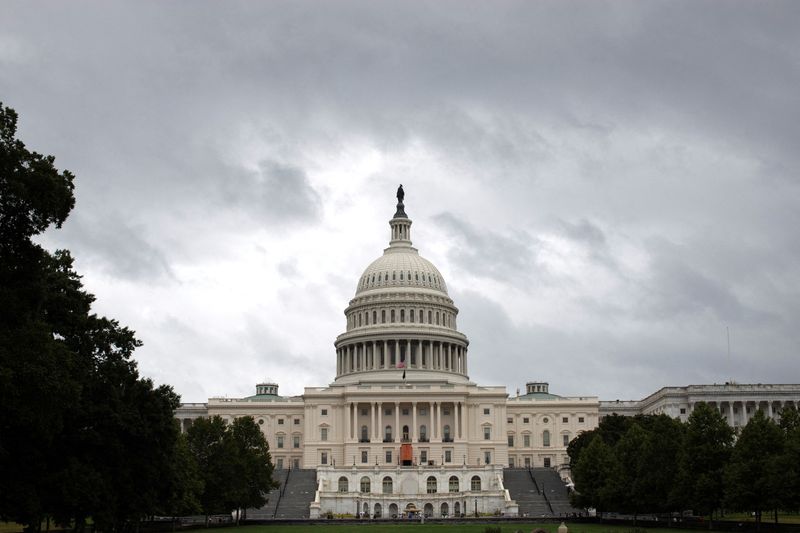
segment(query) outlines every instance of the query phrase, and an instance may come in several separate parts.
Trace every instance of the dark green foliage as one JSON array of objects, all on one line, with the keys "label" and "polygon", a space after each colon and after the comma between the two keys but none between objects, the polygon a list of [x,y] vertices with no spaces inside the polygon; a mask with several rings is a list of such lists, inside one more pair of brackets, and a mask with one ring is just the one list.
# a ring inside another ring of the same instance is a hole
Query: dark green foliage
[{"label": "dark green foliage", "polygon": [[756,522],[760,522],[762,511],[777,508],[780,502],[780,473],[778,469],[780,458],[783,453],[784,433],[776,424],[759,410],[743,429],[733,449],[730,460],[725,471],[725,500],[729,507],[741,511],[755,511]]},{"label": "dark green foliage", "polygon": [[618,464],[611,448],[606,444],[602,438],[594,438],[583,451],[578,462],[573,468],[573,475],[576,487],[575,504],[581,507],[593,507],[600,513],[614,508],[617,489],[613,482],[617,477]]},{"label": "dark green foliage", "polygon": [[709,515],[721,506],[723,498],[723,472],[729,458],[734,435],[733,431],[719,412],[702,401],[696,405],[687,422],[684,446],[679,460],[678,489],[675,494],[681,497],[684,508],[691,508],[697,514]]},{"label": "dark green foliage", "polygon": [[0,506],[0,519],[22,522],[38,530],[42,517],[49,516],[62,523],[73,521],[78,529],[89,516],[99,530],[121,529],[126,522],[153,513],[159,502],[168,499],[165,491],[178,433],[172,417],[179,399],[168,386],[154,387],[152,381],[140,378],[131,354],[140,344],[132,332],[115,321],[90,313],[94,297],[84,290],[68,251],[47,252],[30,239],[52,225],[61,226],[74,204],[72,174],[55,170],[53,157],[31,152],[16,138],[16,112],[0,105],[0,305]]},{"label": "dark green foliage", "polygon": [[265,501],[265,495],[273,487],[271,458],[269,454],[267,442],[252,417],[242,417],[237,419],[229,426],[218,416],[196,420],[187,432],[189,448],[197,462],[204,486],[200,502],[205,514],[227,513],[237,508],[260,507]]}]

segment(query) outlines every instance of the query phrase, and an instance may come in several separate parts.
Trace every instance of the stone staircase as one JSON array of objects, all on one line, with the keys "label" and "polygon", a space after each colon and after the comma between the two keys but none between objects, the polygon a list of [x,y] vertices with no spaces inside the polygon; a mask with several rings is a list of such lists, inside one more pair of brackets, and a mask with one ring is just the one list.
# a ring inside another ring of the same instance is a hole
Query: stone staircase
[{"label": "stone staircase", "polygon": [[558,473],[554,470],[549,468],[532,468],[531,473],[540,491],[544,493],[554,516],[570,515],[573,513],[579,513],[582,511],[573,507],[570,502],[569,492],[565,484]]},{"label": "stone staircase", "polygon": [[269,492],[267,503],[259,509],[247,509],[247,520],[298,519],[309,518],[309,507],[314,499],[317,485],[316,478],[316,469],[288,469],[286,470],[276,470],[275,479],[281,483],[279,487]]},{"label": "stone staircase", "polygon": [[511,498],[516,501],[519,506],[519,515],[535,518],[544,517],[557,517],[579,511],[571,506],[567,489],[557,472],[548,468],[506,468],[503,472],[503,480],[505,488],[509,490]]}]

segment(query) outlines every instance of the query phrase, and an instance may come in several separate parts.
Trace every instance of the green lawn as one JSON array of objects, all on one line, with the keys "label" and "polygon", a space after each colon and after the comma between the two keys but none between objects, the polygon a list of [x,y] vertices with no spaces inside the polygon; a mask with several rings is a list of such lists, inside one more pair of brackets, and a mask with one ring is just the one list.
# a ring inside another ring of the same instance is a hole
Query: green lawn
[{"label": "green lawn", "polygon": [[[381,524],[377,523],[351,524],[338,524],[335,523],[320,525],[280,525],[258,526],[242,526],[235,531],[245,533],[349,533],[355,531],[361,533],[395,533],[399,532],[416,533],[483,533],[487,527],[500,527],[503,533],[513,533],[518,530],[528,533],[533,530],[541,528],[550,533],[557,533],[558,523],[537,524],[533,523],[503,523],[493,524],[481,523],[471,524],[467,523],[445,524]],[[567,523],[570,533],[628,533],[634,528],[612,526],[597,524],[579,524],[571,525]],[[676,529],[647,529],[647,533],[675,533]]]}]

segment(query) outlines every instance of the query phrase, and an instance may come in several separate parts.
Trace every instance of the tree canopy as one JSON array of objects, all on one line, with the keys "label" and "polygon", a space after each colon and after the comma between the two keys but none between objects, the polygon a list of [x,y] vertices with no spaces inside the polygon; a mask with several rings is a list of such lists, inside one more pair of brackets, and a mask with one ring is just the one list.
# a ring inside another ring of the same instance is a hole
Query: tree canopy
[{"label": "tree canopy", "polygon": [[170,467],[180,435],[172,415],[180,400],[168,385],[154,386],[151,380],[140,377],[132,354],[140,344],[133,332],[116,321],[91,312],[94,297],[84,290],[68,250],[49,252],[31,239],[51,226],[60,227],[74,206],[73,174],[55,169],[55,158],[31,151],[16,137],[17,113],[0,103],[0,302],[0,431],[0,518],[26,524],[36,530],[47,515],[62,523],[74,522],[79,529],[88,516],[99,530],[118,530],[127,522],[153,513],[161,503],[171,501],[164,473],[175,472]]}]

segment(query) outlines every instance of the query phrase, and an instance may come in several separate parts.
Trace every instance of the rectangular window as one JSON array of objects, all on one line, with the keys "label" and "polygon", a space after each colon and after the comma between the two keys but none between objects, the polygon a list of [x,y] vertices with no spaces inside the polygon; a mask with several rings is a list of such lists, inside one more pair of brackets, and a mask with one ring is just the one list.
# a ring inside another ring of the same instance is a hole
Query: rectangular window
[{"label": "rectangular window", "polygon": [[447,408],[443,408],[442,410],[442,414],[445,416],[449,416],[450,414],[450,410]]},{"label": "rectangular window", "polygon": [[489,464],[491,464],[491,452],[489,451],[485,451],[484,454],[484,463],[488,465]]},{"label": "rectangular window", "polygon": [[508,447],[513,448],[514,446],[514,436],[512,435],[508,435]]},{"label": "rectangular window", "polygon": [[428,460],[428,454],[427,450],[421,450],[420,453],[420,463],[423,464],[427,464]]},{"label": "rectangular window", "polygon": [[362,464],[366,464],[368,461],[368,451],[366,450],[362,450],[361,453],[361,462]]},{"label": "rectangular window", "polygon": [[523,446],[527,448],[530,447],[530,435],[525,434],[527,435],[523,435]]},{"label": "rectangular window", "polygon": [[277,458],[276,463],[276,468],[280,470],[283,469],[283,458]]},{"label": "rectangular window", "polygon": [[386,416],[390,416],[392,413],[392,409],[390,408],[388,408],[384,410],[384,415]]},{"label": "rectangular window", "polygon": [[584,423],[584,417],[579,417],[578,420],[579,423]]},{"label": "rectangular window", "polygon": [[569,440],[569,435],[565,434],[564,436],[563,434],[563,446],[568,446],[569,444],[570,438]]},{"label": "rectangular window", "polygon": [[408,416],[409,414],[409,409],[407,408],[403,408],[402,411],[402,415],[404,416]]},{"label": "rectangular window", "polygon": [[320,440],[323,441],[327,441],[328,436],[328,432],[327,428],[321,428],[320,433]]},{"label": "rectangular window", "polygon": [[425,416],[427,414],[427,410],[425,408],[421,408],[419,409],[419,413],[421,416]]},{"label": "rectangular window", "polygon": [[686,414],[686,408],[680,408],[680,414]]},{"label": "rectangular window", "polygon": [[298,436],[293,436],[293,448],[297,449],[300,448],[300,437]]},{"label": "rectangular window", "polygon": [[530,468],[531,466],[531,461],[530,457],[525,457],[524,460],[524,464],[526,468]]},{"label": "rectangular window", "polygon": [[549,457],[545,457],[544,460],[544,467],[546,468],[550,468],[551,466],[551,460]]},{"label": "rectangular window", "polygon": [[527,424],[529,423],[529,419],[528,417],[524,417],[523,419],[523,423]]},{"label": "rectangular window", "polygon": [[279,420],[278,418],[278,425],[283,425],[284,423],[284,419],[280,418]]},{"label": "rectangular window", "polygon": [[566,424],[566,423],[570,422],[569,421],[568,417],[562,417],[562,423]]},{"label": "rectangular window", "polygon": [[277,448],[283,448],[284,446],[284,437],[280,435],[276,437],[277,444]]},{"label": "rectangular window", "polygon": [[491,440],[491,427],[487,426],[486,425],[483,429],[484,440]]},{"label": "rectangular window", "polygon": [[392,464],[392,451],[390,450],[386,450],[385,453],[385,462],[388,464]]},{"label": "rectangular window", "polygon": [[369,412],[369,410],[365,408],[363,409],[361,409],[361,416],[368,416]]},{"label": "rectangular window", "polygon": [[327,416],[328,412],[328,410],[326,409],[321,409],[321,416]]},{"label": "rectangular window", "polygon": [[445,463],[451,463],[452,461],[452,450],[445,450],[444,453],[444,459]]},{"label": "rectangular window", "polygon": [[321,452],[320,460],[320,464],[325,465],[329,464],[328,463],[328,456],[327,452]]},{"label": "rectangular window", "polygon": [[299,425],[300,423],[300,419],[294,419],[294,425]]},{"label": "rectangular window", "polygon": [[507,419],[507,423],[511,424],[513,423],[513,419],[512,417],[508,417]]},{"label": "rectangular window", "polygon": [[490,413],[490,409],[488,408],[484,408],[483,410],[483,414],[485,415],[489,415]]}]

